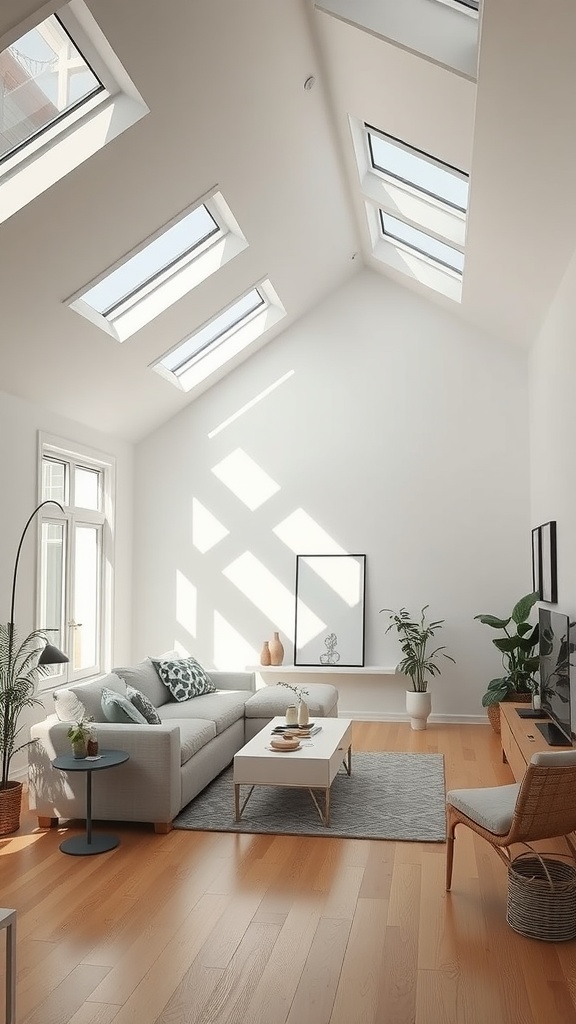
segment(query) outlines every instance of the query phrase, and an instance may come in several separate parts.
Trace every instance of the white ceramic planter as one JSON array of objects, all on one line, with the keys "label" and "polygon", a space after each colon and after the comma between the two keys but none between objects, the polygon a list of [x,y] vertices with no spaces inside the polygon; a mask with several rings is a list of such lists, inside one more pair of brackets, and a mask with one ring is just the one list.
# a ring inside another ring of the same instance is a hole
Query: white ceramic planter
[{"label": "white ceramic planter", "polygon": [[417,692],[410,690],[406,690],[406,710],[411,722],[411,728],[417,731],[426,729],[427,725],[427,720],[431,711],[431,695],[429,691],[421,692]]}]

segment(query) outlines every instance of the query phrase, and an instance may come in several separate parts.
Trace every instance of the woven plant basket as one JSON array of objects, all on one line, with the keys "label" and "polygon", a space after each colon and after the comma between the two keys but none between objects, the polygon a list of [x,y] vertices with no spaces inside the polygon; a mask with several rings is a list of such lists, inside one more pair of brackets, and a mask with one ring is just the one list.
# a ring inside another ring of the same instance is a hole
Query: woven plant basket
[{"label": "woven plant basket", "polygon": [[513,859],[508,869],[508,891],[506,920],[515,931],[527,937],[552,942],[566,941],[576,937],[576,866],[571,856],[568,864],[556,859],[564,854],[542,855],[533,851],[520,854]]},{"label": "woven plant basket", "polygon": [[[499,704],[487,706],[488,717],[492,727],[496,734],[500,735],[501,731],[500,716],[500,708]],[[522,693],[514,692],[505,698],[506,702],[527,703],[531,703],[532,699],[531,693]]]},{"label": "woven plant basket", "polygon": [[20,815],[23,785],[21,782],[8,782],[6,789],[0,789],[0,836],[8,835],[18,830],[20,826]]}]

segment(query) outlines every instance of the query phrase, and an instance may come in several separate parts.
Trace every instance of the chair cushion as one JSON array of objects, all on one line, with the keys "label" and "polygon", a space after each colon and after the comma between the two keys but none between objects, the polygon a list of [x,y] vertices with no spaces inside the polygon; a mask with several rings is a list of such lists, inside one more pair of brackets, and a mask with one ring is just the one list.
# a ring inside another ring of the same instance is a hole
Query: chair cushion
[{"label": "chair cushion", "polygon": [[[279,685],[269,685],[258,690],[247,700],[245,714],[247,718],[261,718],[268,719],[285,714],[288,705],[298,703],[292,690]],[[337,717],[338,690],[330,684],[313,683],[304,685],[309,694],[304,694],[303,698],[308,705],[311,717]]]},{"label": "chair cushion", "polygon": [[576,750],[566,750],[562,751],[546,751],[538,752],[532,755],[530,763],[536,765],[546,767],[566,767],[576,765]]},{"label": "chair cushion", "polygon": [[104,687],[101,698],[102,708],[106,721],[115,723],[132,724],[139,724],[148,725],[147,720],[137,709],[126,696],[117,693]]},{"label": "chair cushion", "polygon": [[511,825],[514,810],[520,787],[519,783],[495,787],[452,790],[446,796],[446,801],[482,827],[497,835],[504,835],[508,832]]},{"label": "chair cushion", "polygon": [[161,680],[168,689],[177,702],[185,701],[204,694],[215,692],[216,687],[210,679],[201,665],[192,657],[171,660],[152,659],[152,663],[156,669]]},{"label": "chair cushion", "polygon": [[[96,679],[88,682],[76,684],[53,692],[56,713],[61,721],[76,721],[83,717],[90,717],[96,722],[103,722],[107,720],[102,709],[102,692],[104,688],[126,696],[126,683],[114,672]],[[84,713],[72,699],[74,696],[83,707]],[[68,713],[72,713],[72,717],[68,717]]]},{"label": "chair cushion", "polygon": [[130,685],[127,685],[127,697],[133,705],[144,717],[149,724],[161,724],[161,719],[155,707],[145,694]]},{"label": "chair cushion", "polygon": [[161,708],[159,712],[163,722],[171,721],[192,720],[196,721],[203,720],[210,721],[215,724],[216,734],[220,734],[237,721],[243,719],[246,700],[250,696],[250,691],[232,691],[222,690],[194,698],[193,700],[181,702],[171,702]]}]

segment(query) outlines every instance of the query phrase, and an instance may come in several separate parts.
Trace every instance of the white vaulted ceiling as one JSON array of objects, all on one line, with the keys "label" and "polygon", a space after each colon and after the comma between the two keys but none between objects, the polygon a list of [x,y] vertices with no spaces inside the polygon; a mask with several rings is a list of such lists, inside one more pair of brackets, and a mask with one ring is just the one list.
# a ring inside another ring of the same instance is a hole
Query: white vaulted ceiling
[{"label": "white vaulted ceiling", "polygon": [[[576,7],[571,0],[522,4],[517,0],[484,0],[477,51],[463,35],[452,67],[445,28],[435,37],[426,19],[440,0],[356,0],[369,16],[362,27],[350,19],[350,0],[315,6],[311,0],[122,0],[88,0],[87,6],[151,112],[0,225],[1,389],[57,410],[78,421],[136,441],[191,402],[199,391],[184,394],[149,368],[151,363],[263,278],[269,279],[287,313],[243,358],[274,337],[365,265],[438,302],[505,343],[531,344],[576,245],[576,191],[572,186],[576,154]],[[470,174],[470,197],[462,303],[449,300],[373,257],[350,133],[350,117],[370,123]],[[248,243],[246,249],[121,344],[70,308],[65,301],[213,187],[220,189]],[[0,37],[37,9],[44,17],[58,6],[27,0],[4,0],[0,10]],[[419,37],[398,23],[397,8],[411,3]],[[442,6],[442,18],[460,19],[468,17]],[[316,84],[305,90],[304,83],[312,74]]]}]

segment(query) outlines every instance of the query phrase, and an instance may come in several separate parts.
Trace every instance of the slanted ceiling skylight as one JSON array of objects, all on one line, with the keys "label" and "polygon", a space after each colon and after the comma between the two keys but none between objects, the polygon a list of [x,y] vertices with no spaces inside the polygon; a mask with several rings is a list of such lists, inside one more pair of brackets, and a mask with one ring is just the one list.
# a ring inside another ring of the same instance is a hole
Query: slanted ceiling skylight
[{"label": "slanted ceiling skylight", "polygon": [[244,294],[201,327],[175,346],[152,364],[153,369],[183,391],[189,392],[255,343],[276,323],[285,315],[285,311],[269,280],[264,280]]},{"label": "slanted ceiling skylight", "polygon": [[127,76],[82,0],[72,0],[40,21],[37,14],[29,18],[10,34],[0,39],[0,222],[9,217],[141,118],[148,110],[131,81]]},{"label": "slanted ceiling skylight", "polygon": [[215,191],[155,233],[84,289],[67,301],[71,307],[121,342],[133,334],[245,248],[247,243],[221,194]]},{"label": "slanted ceiling skylight", "polygon": [[465,172],[370,125],[350,120],[374,257],[392,267],[460,302],[464,263],[464,248],[469,192],[469,179]]}]

